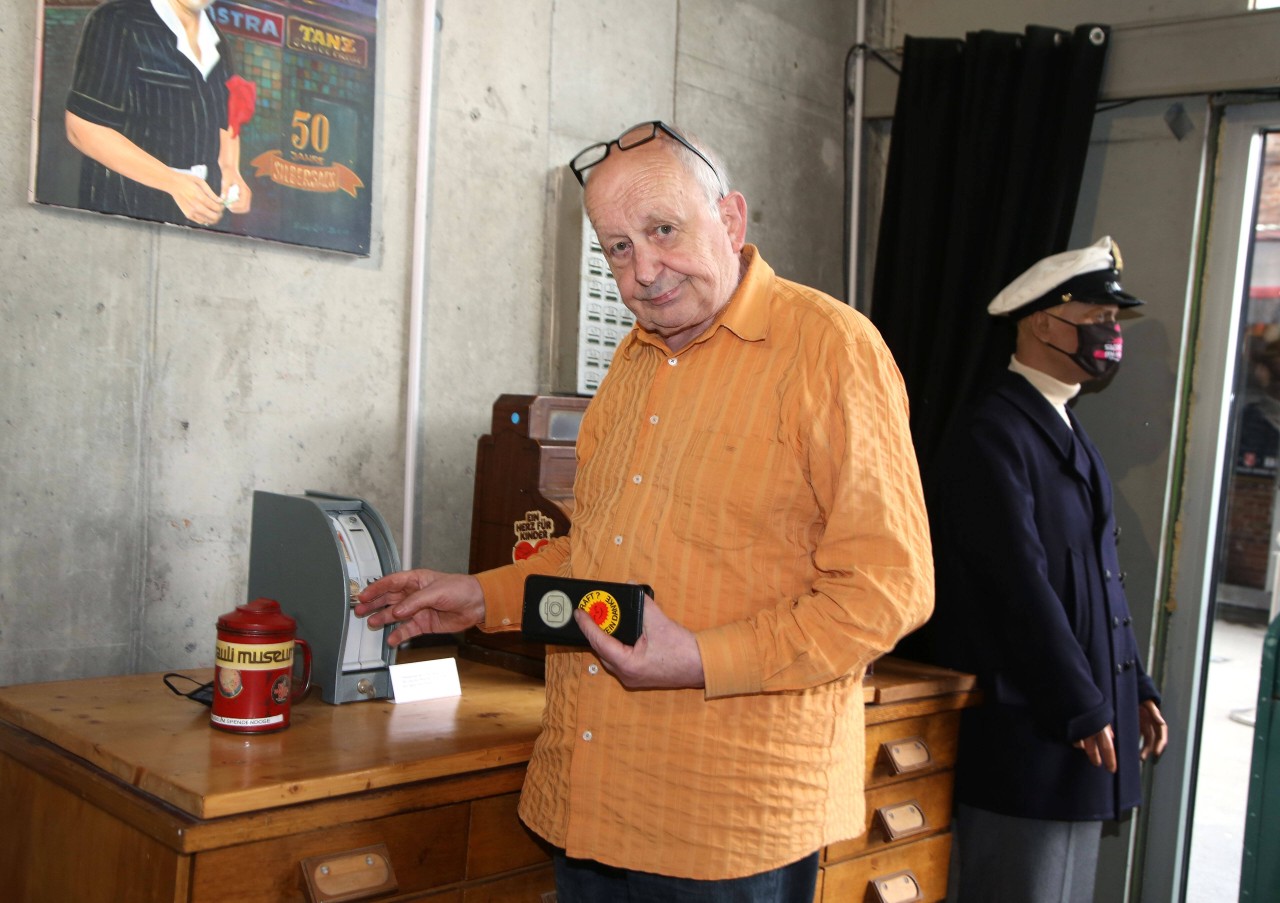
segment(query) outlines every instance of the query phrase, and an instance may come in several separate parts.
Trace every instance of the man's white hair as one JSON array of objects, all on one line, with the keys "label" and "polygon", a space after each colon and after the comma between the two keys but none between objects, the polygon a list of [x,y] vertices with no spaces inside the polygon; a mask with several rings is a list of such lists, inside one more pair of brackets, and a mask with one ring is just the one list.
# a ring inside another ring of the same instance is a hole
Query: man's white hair
[{"label": "man's white hair", "polygon": [[703,189],[709,204],[714,211],[719,201],[730,192],[729,178],[722,158],[695,135],[682,128],[672,125],[671,128],[706,157],[705,162],[687,148],[666,136],[661,136],[687,169],[695,178]]}]

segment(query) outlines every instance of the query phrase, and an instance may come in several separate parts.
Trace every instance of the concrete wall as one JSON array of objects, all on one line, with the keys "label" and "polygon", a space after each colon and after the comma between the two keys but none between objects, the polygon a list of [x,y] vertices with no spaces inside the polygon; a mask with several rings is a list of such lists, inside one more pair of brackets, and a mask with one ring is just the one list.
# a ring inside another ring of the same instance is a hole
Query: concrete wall
[{"label": "concrete wall", "polygon": [[[0,132],[0,214],[5,224],[0,291],[0,493],[8,513],[0,533],[0,684],[210,665],[215,618],[245,598],[251,491],[323,489],[366,497],[399,531],[403,510],[408,302],[410,295],[421,3],[384,0],[377,56],[379,87],[372,254],[362,259],[28,205],[26,192],[37,14],[29,0],[0,0],[0,111],[12,126]],[[839,293],[842,220],[842,68],[854,30],[853,8],[840,0],[657,0],[652,2],[441,0],[423,368],[420,465],[413,505],[420,509],[413,560],[453,570],[466,567],[475,445],[498,394],[549,389],[555,208],[563,163],[580,147],[648,118],[675,119],[721,150],[751,206],[750,236],[780,273]]]}]

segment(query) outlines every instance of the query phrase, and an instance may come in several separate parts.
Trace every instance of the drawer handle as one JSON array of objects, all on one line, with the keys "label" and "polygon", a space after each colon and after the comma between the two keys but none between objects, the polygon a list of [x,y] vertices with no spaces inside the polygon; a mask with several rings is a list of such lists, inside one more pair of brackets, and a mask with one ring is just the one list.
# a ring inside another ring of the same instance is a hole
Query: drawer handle
[{"label": "drawer handle", "polygon": [[876,810],[877,816],[888,842],[890,842],[925,831],[929,827],[922,807],[915,799],[905,802],[881,807]]},{"label": "drawer handle", "polygon": [[928,767],[931,763],[931,755],[927,745],[923,738],[916,736],[893,741],[885,741],[881,747],[887,758],[894,774],[901,774],[915,771]]},{"label": "drawer handle", "polygon": [[876,903],[917,903],[924,899],[918,880],[910,870],[905,870],[896,873],[871,879],[870,884]]},{"label": "drawer handle", "polygon": [[337,853],[305,858],[301,862],[307,887],[309,903],[341,903],[361,900],[399,890],[385,842],[371,846]]}]

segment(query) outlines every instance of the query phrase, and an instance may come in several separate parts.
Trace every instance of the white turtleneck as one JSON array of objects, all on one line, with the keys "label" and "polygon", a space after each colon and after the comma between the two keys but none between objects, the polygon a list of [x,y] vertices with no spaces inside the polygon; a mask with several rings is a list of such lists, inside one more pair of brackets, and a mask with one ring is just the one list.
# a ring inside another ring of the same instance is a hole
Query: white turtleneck
[{"label": "white turtleneck", "polygon": [[1080,390],[1080,384],[1070,384],[1064,383],[1041,371],[1032,368],[1019,361],[1016,356],[1011,356],[1009,370],[1026,378],[1045,398],[1054,408],[1070,428],[1070,422],[1066,410],[1066,403],[1076,396]]}]

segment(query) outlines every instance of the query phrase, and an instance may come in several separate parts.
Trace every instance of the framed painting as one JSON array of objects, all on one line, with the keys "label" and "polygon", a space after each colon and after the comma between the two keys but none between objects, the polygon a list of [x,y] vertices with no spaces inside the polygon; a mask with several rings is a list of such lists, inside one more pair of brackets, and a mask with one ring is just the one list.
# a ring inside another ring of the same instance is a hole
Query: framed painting
[{"label": "framed painting", "polygon": [[29,195],[32,202],[368,256],[370,247],[377,0],[40,0],[39,11],[33,154]]}]

